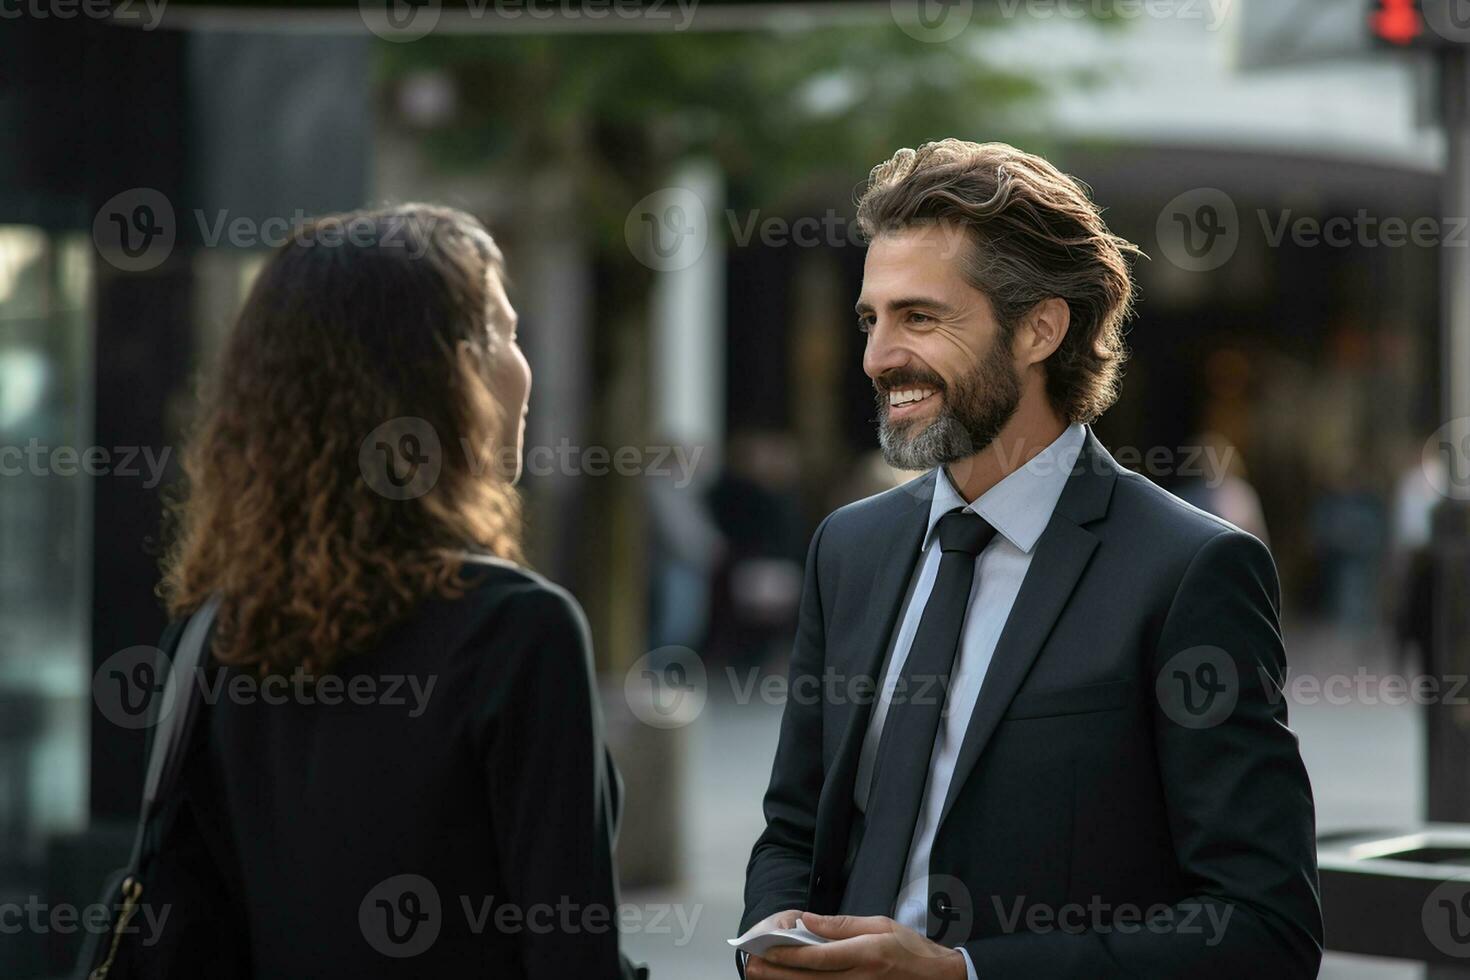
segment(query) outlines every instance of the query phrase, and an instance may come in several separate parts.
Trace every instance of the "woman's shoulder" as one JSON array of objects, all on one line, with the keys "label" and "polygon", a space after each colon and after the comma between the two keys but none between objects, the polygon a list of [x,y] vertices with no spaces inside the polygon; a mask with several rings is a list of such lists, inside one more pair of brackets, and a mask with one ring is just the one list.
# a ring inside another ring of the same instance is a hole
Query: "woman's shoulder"
[{"label": "woman's shoulder", "polygon": [[578,652],[590,645],[588,624],[581,606],[568,590],[534,571],[497,557],[473,554],[466,555],[462,577],[470,582],[462,601],[467,610],[474,610],[482,632],[493,632],[501,644],[517,636],[541,641],[559,641]]},{"label": "woman's shoulder", "polygon": [[561,588],[535,571],[510,560],[495,555],[477,552],[465,552],[458,556],[462,561],[462,575],[472,580],[481,588],[508,588],[536,586],[552,590]]},{"label": "woman's shoulder", "polygon": [[581,606],[568,590],[535,572],[507,561],[477,556],[467,557],[463,575],[472,584],[461,598],[450,603],[469,619],[454,631],[449,664],[478,718],[498,717],[514,701],[516,712],[533,706],[557,713],[578,712],[578,704],[590,712],[594,672],[591,631]]},{"label": "woman's shoulder", "polygon": [[569,591],[551,580],[528,568],[496,556],[473,553],[466,553],[460,577],[467,582],[465,596],[472,606],[483,608],[509,604],[514,607],[536,607],[550,610],[561,606],[581,617],[581,607]]}]

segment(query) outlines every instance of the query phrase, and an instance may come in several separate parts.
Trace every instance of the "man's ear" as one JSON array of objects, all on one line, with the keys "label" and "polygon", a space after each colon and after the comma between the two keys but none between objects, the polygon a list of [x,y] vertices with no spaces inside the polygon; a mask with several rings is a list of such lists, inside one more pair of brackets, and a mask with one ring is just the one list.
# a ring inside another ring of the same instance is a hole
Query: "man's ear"
[{"label": "man's ear", "polygon": [[1066,335],[1070,324],[1070,307],[1062,298],[1053,297],[1038,302],[1026,315],[1016,336],[1014,354],[1028,366],[1043,362],[1060,346]]}]

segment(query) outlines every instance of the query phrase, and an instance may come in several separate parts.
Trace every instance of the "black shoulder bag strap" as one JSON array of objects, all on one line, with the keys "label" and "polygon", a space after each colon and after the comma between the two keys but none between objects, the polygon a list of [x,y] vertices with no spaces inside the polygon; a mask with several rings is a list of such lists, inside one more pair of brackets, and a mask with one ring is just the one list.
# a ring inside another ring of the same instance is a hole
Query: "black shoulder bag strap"
[{"label": "black shoulder bag strap", "polygon": [[165,688],[151,706],[153,738],[148,758],[141,808],[129,862],[114,878],[118,885],[109,885],[108,905],[116,910],[112,929],[106,935],[106,951],[89,942],[80,959],[78,975],[94,980],[105,980],[109,975],[130,922],[138,910],[154,849],[165,834],[150,832],[150,826],[164,803],[169,800],[182,772],[186,750],[203,702],[200,668],[207,661],[206,646],[221,600],[216,594],[189,618],[175,650]]},{"label": "black shoulder bag strap", "polygon": [[183,767],[185,749],[197,721],[202,700],[201,667],[207,661],[206,647],[220,603],[220,596],[212,596],[190,618],[177,645],[166,686],[158,703],[158,713],[146,772],[141,811],[130,865],[137,871],[143,858],[148,824],[159,808],[160,802],[168,799]]}]

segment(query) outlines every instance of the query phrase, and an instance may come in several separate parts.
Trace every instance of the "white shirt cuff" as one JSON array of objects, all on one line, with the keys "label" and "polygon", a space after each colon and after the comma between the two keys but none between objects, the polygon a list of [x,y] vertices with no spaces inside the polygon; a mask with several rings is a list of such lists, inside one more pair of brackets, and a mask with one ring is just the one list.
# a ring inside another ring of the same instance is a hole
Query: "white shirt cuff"
[{"label": "white shirt cuff", "polygon": [[964,957],[968,976],[968,980],[978,980],[978,976],[974,967],[969,953],[962,947],[957,947]]}]

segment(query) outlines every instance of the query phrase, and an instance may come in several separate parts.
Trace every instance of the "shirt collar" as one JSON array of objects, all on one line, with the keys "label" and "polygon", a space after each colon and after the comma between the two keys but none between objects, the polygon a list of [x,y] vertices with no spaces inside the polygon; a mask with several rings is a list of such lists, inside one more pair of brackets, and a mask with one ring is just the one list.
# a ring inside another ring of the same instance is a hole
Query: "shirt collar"
[{"label": "shirt collar", "polygon": [[1048,524],[1085,440],[1086,430],[1081,423],[1073,423],[1045,449],[1026,464],[1012,472],[972,503],[967,504],[950,479],[945,466],[939,466],[923,547],[926,551],[933,539],[935,527],[942,516],[957,508],[976,513],[987,521],[1002,536],[1022,552],[1029,553]]}]

